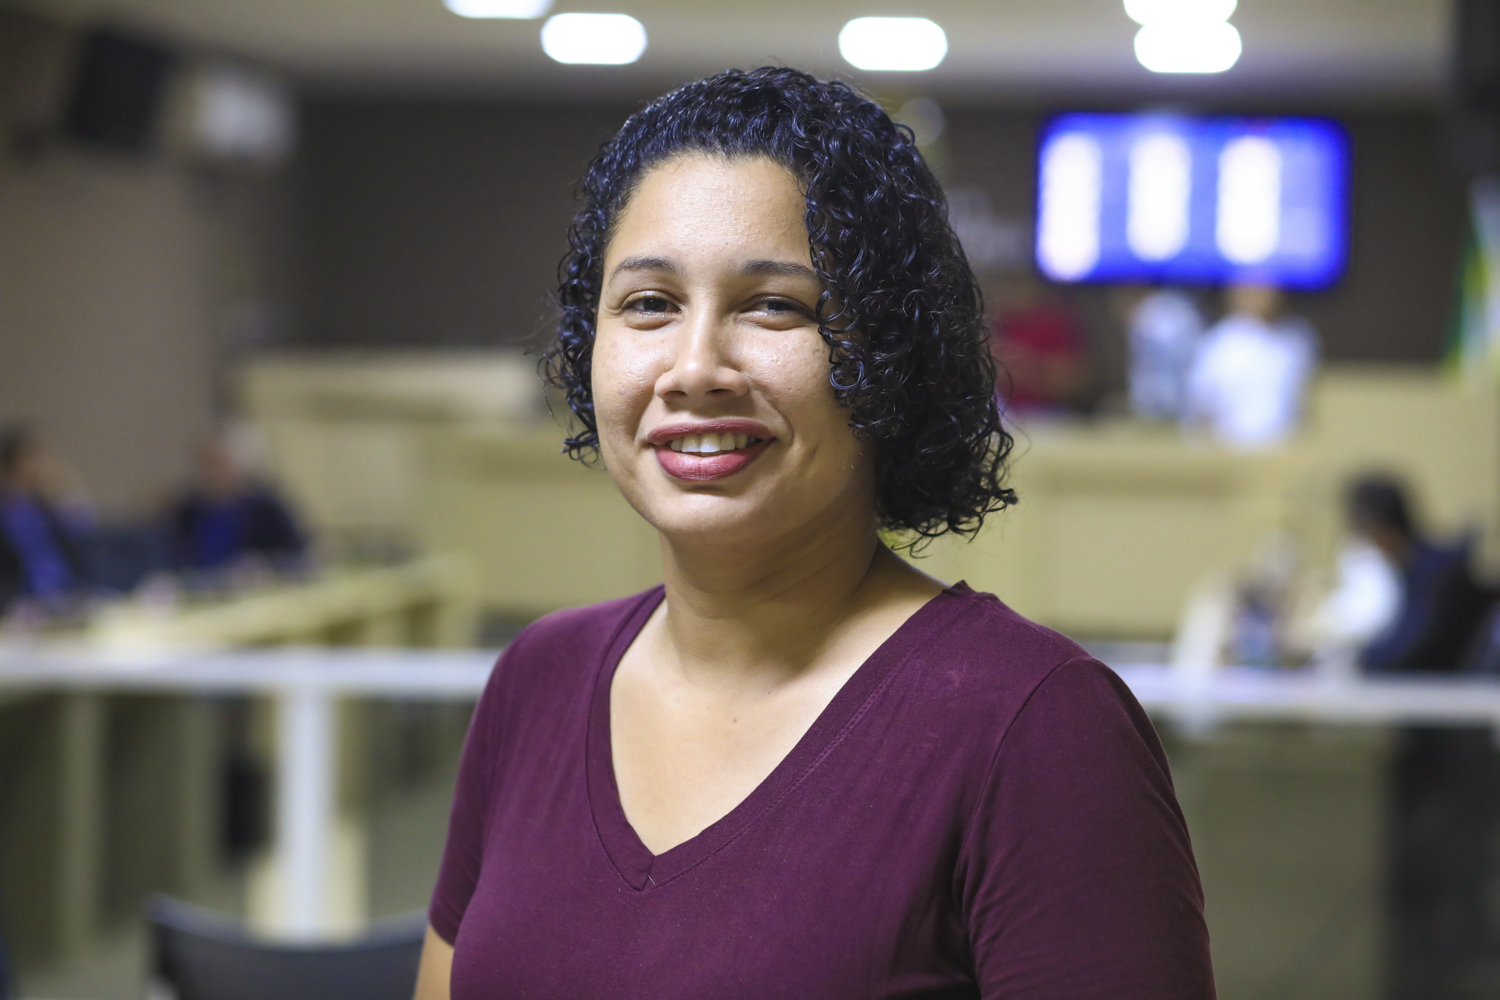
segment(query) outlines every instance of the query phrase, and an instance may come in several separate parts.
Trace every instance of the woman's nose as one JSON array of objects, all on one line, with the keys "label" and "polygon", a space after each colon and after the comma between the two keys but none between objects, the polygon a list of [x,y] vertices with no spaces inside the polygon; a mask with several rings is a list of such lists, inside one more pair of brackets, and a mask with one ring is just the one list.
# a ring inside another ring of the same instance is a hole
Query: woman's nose
[{"label": "woman's nose", "polygon": [[704,399],[737,397],[748,391],[748,381],[735,363],[731,331],[713,317],[701,317],[683,325],[679,330],[667,368],[657,380],[656,391],[660,397],[681,396]]}]

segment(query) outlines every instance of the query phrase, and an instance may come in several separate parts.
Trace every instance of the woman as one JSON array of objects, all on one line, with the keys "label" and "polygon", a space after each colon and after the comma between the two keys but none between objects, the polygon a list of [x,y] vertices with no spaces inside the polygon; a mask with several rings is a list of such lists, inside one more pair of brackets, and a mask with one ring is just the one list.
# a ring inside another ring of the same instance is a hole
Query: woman
[{"label": "woman", "polygon": [[924,577],[881,544],[879,529],[919,538],[973,530],[1014,497],[999,481],[1010,442],[999,425],[976,285],[947,221],[942,193],[907,132],[850,89],[783,68],[723,74],[677,90],[633,116],[590,166],[561,281],[562,320],[552,362],[582,431],[567,443],[575,457],[599,453],[626,498],[660,533],[665,588],[544,619],[521,634],[499,663],[470,727],[418,985],[418,997],[678,998],[1069,997],[1210,998],[1213,993],[1197,875],[1163,755],[1148,721],[1120,681],[1067,640],[1021,619],[994,598]]}]

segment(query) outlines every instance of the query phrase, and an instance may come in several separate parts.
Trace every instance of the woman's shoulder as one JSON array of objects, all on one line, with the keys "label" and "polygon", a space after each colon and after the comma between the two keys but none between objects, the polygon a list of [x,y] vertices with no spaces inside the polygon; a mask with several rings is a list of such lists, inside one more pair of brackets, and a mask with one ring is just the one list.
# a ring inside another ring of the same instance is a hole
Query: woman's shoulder
[{"label": "woman's shoulder", "polygon": [[918,670],[910,671],[911,682],[950,705],[960,705],[984,721],[978,728],[1000,737],[1042,689],[1065,705],[1076,705],[1081,716],[1089,716],[1105,703],[1132,714],[1140,710],[1125,683],[1072,639],[1024,617],[992,594],[975,591],[961,583],[943,592],[949,613],[932,616],[912,645]]},{"label": "woman's shoulder", "polygon": [[1038,682],[1064,664],[1093,661],[1091,655],[1074,641],[1062,634],[1028,619],[1008,606],[996,595],[971,589],[966,583],[960,582],[944,591],[943,598],[951,606],[948,614],[934,617],[927,628],[926,645],[932,652],[941,648],[943,657],[984,683],[1003,677],[1018,684]]},{"label": "woman's shoulder", "polygon": [[558,647],[610,641],[637,613],[648,606],[653,607],[661,599],[662,587],[658,585],[640,593],[588,606],[558,610],[535,620],[520,631],[507,648],[532,652]]},{"label": "woman's shoulder", "polygon": [[503,688],[513,695],[537,686],[554,687],[561,674],[583,674],[597,667],[622,632],[633,623],[638,625],[661,598],[661,586],[637,594],[593,605],[556,611],[529,624],[504,648],[490,682],[490,689]]}]

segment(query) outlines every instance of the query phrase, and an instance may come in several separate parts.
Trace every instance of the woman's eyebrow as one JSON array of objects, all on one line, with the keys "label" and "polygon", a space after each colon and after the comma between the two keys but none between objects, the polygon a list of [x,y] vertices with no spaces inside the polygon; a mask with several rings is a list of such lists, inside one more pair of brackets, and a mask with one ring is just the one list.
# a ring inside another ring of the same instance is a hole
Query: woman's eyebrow
[{"label": "woman's eyebrow", "polygon": [[798,263],[765,259],[754,259],[744,263],[738,272],[742,277],[770,275],[817,279],[817,275],[810,267]]},{"label": "woman's eyebrow", "polygon": [[641,255],[624,259],[613,268],[610,273],[611,280],[622,272],[627,271],[643,271],[662,272],[676,275],[680,273],[680,269],[676,263],[668,258]]}]

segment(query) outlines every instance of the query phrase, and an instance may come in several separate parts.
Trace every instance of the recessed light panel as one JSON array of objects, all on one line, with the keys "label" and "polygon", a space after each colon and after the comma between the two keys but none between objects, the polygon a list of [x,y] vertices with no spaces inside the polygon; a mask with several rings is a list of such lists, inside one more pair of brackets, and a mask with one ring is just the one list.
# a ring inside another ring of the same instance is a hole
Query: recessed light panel
[{"label": "recessed light panel", "polygon": [[1127,15],[1141,25],[1194,21],[1223,22],[1228,20],[1237,7],[1237,0],[1125,0],[1124,4]]},{"label": "recessed light panel", "polygon": [[551,6],[551,0],[444,0],[446,6],[451,12],[467,18],[486,19],[531,19],[543,16]]},{"label": "recessed light panel", "polygon": [[647,45],[647,36],[642,24],[630,15],[603,13],[564,13],[550,17],[541,30],[542,47],[548,56],[560,63],[616,65],[632,63],[640,57]]},{"label": "recessed light panel", "polygon": [[946,35],[939,25],[925,18],[865,17],[849,21],[839,34],[840,52],[849,63],[862,70],[919,71],[932,69],[942,62],[948,50]]},{"label": "recessed light panel", "polygon": [[1242,43],[1238,30],[1226,22],[1236,9],[1237,0],[1125,0],[1125,13],[1142,26],[1135,37],[1134,48],[1138,61],[1148,70],[1158,73],[1218,73],[1230,69],[1241,55]]},{"label": "recessed light panel", "polygon": [[1203,74],[1224,72],[1236,63],[1242,51],[1241,37],[1233,26],[1223,22],[1189,22],[1146,25],[1136,35],[1134,47],[1138,61],[1147,69],[1157,73],[1186,73]]}]

